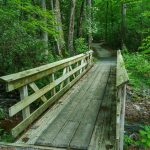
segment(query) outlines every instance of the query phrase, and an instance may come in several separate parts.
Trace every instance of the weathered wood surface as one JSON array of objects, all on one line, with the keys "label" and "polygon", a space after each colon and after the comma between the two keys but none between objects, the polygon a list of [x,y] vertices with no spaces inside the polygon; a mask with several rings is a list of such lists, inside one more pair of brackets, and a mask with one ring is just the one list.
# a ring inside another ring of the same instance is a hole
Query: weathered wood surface
[{"label": "weathered wood surface", "polygon": [[[79,89],[79,85],[82,86],[83,86],[86,81],[82,79],[85,78],[86,78],[87,75],[88,77],[88,73],[81,79],[79,80],[83,82],[79,82],[72,87],[66,94],[61,97],[61,99],[57,102],[56,103],[51,109],[44,114],[42,118],[41,118],[34,124],[33,125],[17,142],[18,143],[25,143],[22,141],[24,141],[23,139],[27,137],[30,139],[26,142],[29,144],[35,144],[36,140],[44,130],[45,129],[47,128],[49,124],[53,122],[58,115],[65,107],[74,97],[74,95],[75,97],[77,93],[78,95]],[[91,72],[93,70],[92,68]]]},{"label": "weathered wood surface", "polygon": [[[106,64],[97,63],[75,86],[63,96],[57,104],[52,107],[55,107],[50,110],[38,121],[19,139],[18,139],[17,143],[31,144],[38,145],[53,147],[67,148],[74,149],[82,149],[80,150],[88,149],[90,143],[93,138],[93,131],[95,131],[95,124],[99,113],[99,109],[101,110],[102,103],[107,103],[109,112],[108,110],[107,116],[103,111],[100,120],[105,120],[105,116],[107,118],[107,123],[103,123],[100,127],[107,128],[102,130],[101,135],[108,134],[109,125],[112,124],[109,120],[113,120],[115,123],[115,119],[113,119],[111,113],[115,115],[115,111],[111,108],[115,105],[113,105],[112,99],[108,99],[113,95],[107,94],[112,92],[112,87],[110,82],[108,86],[107,85],[110,72],[110,64],[104,65]],[[25,142],[24,139],[29,139]],[[107,89],[107,92],[103,92]],[[95,150],[94,148],[90,150]],[[108,117],[109,114],[111,117]],[[108,138],[103,138],[106,139]]]},{"label": "weathered wood surface", "polygon": [[27,118],[24,120],[14,128],[12,130],[12,134],[15,136],[19,135],[17,134],[20,133],[26,128],[34,121],[47,109],[57,100],[68,90],[69,90],[69,87],[70,89],[72,85],[76,83],[74,82],[76,82],[89,70],[86,70],[79,75],[78,76],[78,77],[73,80],[61,90],[56,94],[53,96],[46,102],[35,111]]},{"label": "weathered wood surface", "polygon": [[129,78],[127,72],[125,68],[125,66],[122,55],[121,56],[121,52],[119,49],[117,52],[117,69],[116,73],[117,71],[116,78],[116,86],[118,87],[122,85],[123,84],[127,83],[129,80]]},{"label": "weathered wood surface", "polygon": [[[7,91],[11,91],[15,89],[19,89],[20,93],[21,101],[20,101],[14,105],[9,108],[9,116],[11,117],[22,111],[23,120],[14,128],[12,130],[12,135],[15,137],[19,136],[23,131],[41,115],[68,90],[74,84],[90,69],[93,65],[92,55],[93,51],[88,51],[88,52],[66,59],[53,63],[43,66],[39,67],[29,70],[14,74],[6,76],[0,77],[0,81],[4,81],[7,88]],[[42,77],[42,80],[44,76],[45,77],[50,78],[48,79],[46,85],[39,88],[37,85],[37,80],[41,79]],[[43,103],[37,108],[33,111],[31,110],[30,112],[30,106],[39,99],[41,99]],[[32,89],[33,93],[28,94],[28,87]]]},{"label": "weathered wood surface", "polygon": [[93,51],[90,51],[85,54],[82,54],[72,57],[62,60],[46,65],[32,69],[26,71],[22,71],[22,72],[9,75],[1,77],[0,76],[0,81],[5,82],[7,82],[6,90],[9,91],[11,91],[18,88],[33,82],[44,77],[49,75],[50,74],[66,67],[69,65],[73,64],[87,57]]},{"label": "weathered wood surface", "polygon": [[[111,63],[107,63],[99,62],[84,76],[83,75],[89,70],[91,66],[79,68],[81,66],[85,64],[89,63],[90,59],[85,60],[81,60],[81,64],[78,62],[76,68],[72,68],[69,66],[64,68],[63,75],[65,75],[71,72],[74,80],[70,80],[70,77],[65,79],[70,83],[65,86],[63,82],[60,82],[60,90],[56,95],[56,91],[52,91],[53,95],[51,99],[47,99],[44,94],[39,97],[43,102],[42,106],[40,107],[15,128],[13,131],[16,135],[21,132],[23,128],[26,128],[29,124],[43,113],[43,109],[48,111],[38,120],[32,125],[28,129],[16,142],[15,145],[5,145],[9,150],[9,147],[20,150],[25,149],[34,150],[39,149],[63,150],[67,149],[82,150],[99,150],[116,149],[115,143],[116,137],[115,133],[116,125],[116,103],[117,103],[115,95],[116,94],[115,87],[115,74],[113,73]],[[35,93],[38,93],[38,87],[32,81],[29,85]],[[46,110],[49,108],[56,99],[60,99],[50,108],[52,109]],[[53,80],[52,82],[57,80],[53,73]],[[76,84],[74,83],[78,81],[81,81]],[[78,68],[75,72],[72,72],[77,68]],[[77,77],[76,74],[80,74]],[[75,84],[72,88],[70,87]],[[65,92],[70,89],[67,93]],[[21,107],[24,109],[25,107]],[[16,111],[15,109],[12,110]]]},{"label": "weathered wood surface", "polygon": [[29,105],[35,101],[39,98],[41,97],[49,91],[51,90],[59,84],[70,76],[74,73],[76,72],[85,66],[87,65],[85,64],[84,64],[80,66],[72,71],[71,71],[64,76],[61,77],[52,82],[41,89],[40,90],[36,90],[34,94],[31,95],[26,97],[21,101],[16,104],[9,109],[9,113],[11,117],[12,116],[14,115]]},{"label": "weathered wood surface", "polygon": [[8,143],[6,143],[0,142],[0,150],[67,150],[63,148],[60,148],[48,147],[38,146],[24,144]]},{"label": "weathered wood surface", "polygon": [[125,68],[125,66],[122,55],[121,56],[121,52],[120,49],[117,53],[117,72],[116,77],[117,83],[116,81],[117,91],[116,93],[117,97],[117,105],[116,109],[117,107],[116,116],[116,142],[117,150],[123,150],[124,133],[124,126],[125,110],[126,94],[126,85],[129,80],[127,72]]},{"label": "weathered wood surface", "polygon": [[116,114],[116,97],[115,81],[115,73],[114,75],[115,70],[113,69],[111,69],[111,70],[108,82],[106,89],[104,93],[104,97],[101,104],[100,109],[95,126],[94,131],[92,136],[91,141],[89,145],[88,150],[107,150],[111,149],[112,150],[116,150],[115,144],[116,144],[115,138],[116,140],[116,134],[115,130],[116,126],[116,118],[115,120]]}]

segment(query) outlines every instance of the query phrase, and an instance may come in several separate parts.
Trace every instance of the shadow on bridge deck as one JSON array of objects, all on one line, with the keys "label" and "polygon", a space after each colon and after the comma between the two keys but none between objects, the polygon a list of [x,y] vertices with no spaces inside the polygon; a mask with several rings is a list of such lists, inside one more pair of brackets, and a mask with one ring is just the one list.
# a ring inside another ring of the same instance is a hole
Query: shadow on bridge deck
[{"label": "shadow on bridge deck", "polygon": [[102,62],[97,62],[94,66],[85,76],[81,78],[79,82],[75,85],[48,111],[43,115],[43,117],[30,127],[28,131],[19,139],[18,139],[17,143],[22,143],[52,147],[62,148],[67,149],[72,149],[99,150],[104,149],[108,150],[111,149],[115,149],[115,124],[116,120],[115,116],[116,112],[115,107],[116,109],[115,86],[115,76],[114,63],[108,63],[104,61]]}]

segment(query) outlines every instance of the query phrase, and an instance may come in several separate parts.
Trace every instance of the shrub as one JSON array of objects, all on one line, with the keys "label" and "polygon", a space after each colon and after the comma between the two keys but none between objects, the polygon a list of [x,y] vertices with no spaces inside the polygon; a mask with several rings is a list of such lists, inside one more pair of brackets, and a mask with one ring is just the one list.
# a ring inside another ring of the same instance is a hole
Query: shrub
[{"label": "shrub", "polygon": [[86,43],[84,38],[79,38],[75,40],[75,48],[78,54],[79,53],[83,53],[87,51],[88,51],[88,47]]},{"label": "shrub", "polygon": [[150,148],[150,126],[145,126],[142,128],[144,129],[139,131],[140,137],[138,142],[137,142],[139,146],[141,146],[145,148]]},{"label": "shrub", "polygon": [[146,55],[141,53],[128,53],[128,52],[124,54],[124,58],[127,70],[128,70],[129,78],[130,78],[130,82],[135,88],[139,89],[141,87],[150,85],[150,64],[148,60]]},{"label": "shrub", "polygon": [[5,114],[4,110],[0,107],[0,119],[3,119],[5,116]]},{"label": "shrub", "polygon": [[136,135],[138,135],[137,139],[134,139],[127,135],[124,136],[125,149],[128,149],[129,146],[137,147],[141,149],[142,150],[142,149],[147,150],[150,148],[150,126],[147,125],[142,127],[143,129],[138,131],[140,132]]}]

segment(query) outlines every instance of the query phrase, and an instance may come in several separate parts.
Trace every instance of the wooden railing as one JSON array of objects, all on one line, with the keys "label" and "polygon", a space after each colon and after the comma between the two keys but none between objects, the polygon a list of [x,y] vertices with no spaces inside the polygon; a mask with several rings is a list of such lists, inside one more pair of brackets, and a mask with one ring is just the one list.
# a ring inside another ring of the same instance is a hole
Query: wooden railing
[{"label": "wooden railing", "polygon": [[[91,68],[93,64],[92,51],[89,51],[88,53],[82,54],[53,63],[39,67],[25,71],[5,76],[1,77],[0,76],[0,81],[4,82],[6,84],[6,88],[7,92],[12,91],[16,89],[19,89],[20,93],[20,97],[21,101],[20,101],[11,107],[9,109],[9,114],[11,118],[13,116],[20,112],[22,112],[22,120],[16,127],[12,129],[12,134],[15,138],[16,137],[21,133],[34,121],[45,111],[57,100],[77,81]],[[42,103],[36,110],[32,110],[30,106],[36,101],[38,100],[40,99]],[[43,86],[39,87],[39,82],[37,81],[42,79],[46,77],[49,82],[46,86]]]},{"label": "wooden railing", "polygon": [[126,85],[129,80],[127,72],[125,68],[125,66],[122,55],[121,56],[121,52],[122,51],[118,50],[117,55],[117,72],[116,79],[117,95],[117,103],[116,120],[117,120],[116,125],[116,130],[117,146],[117,150],[123,150],[124,133],[124,127],[125,111],[126,94]]}]

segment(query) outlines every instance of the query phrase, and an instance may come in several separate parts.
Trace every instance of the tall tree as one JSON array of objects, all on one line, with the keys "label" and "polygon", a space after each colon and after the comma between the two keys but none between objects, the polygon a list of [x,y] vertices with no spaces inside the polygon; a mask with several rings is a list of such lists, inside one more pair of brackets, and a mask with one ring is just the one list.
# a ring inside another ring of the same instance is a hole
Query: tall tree
[{"label": "tall tree", "polygon": [[82,30],[83,16],[84,12],[85,0],[82,0],[81,7],[80,6],[80,11],[77,24],[77,38],[81,37],[82,35]]},{"label": "tall tree", "polygon": [[69,26],[68,41],[68,50],[70,54],[71,55],[75,54],[73,43],[74,39],[74,28],[75,14],[76,0],[71,0],[71,8],[70,13]]},{"label": "tall tree", "polygon": [[87,0],[87,14],[88,28],[88,41],[89,49],[90,49],[92,42],[92,11],[91,13],[92,7],[92,0]]},{"label": "tall tree", "polygon": [[65,47],[65,43],[63,30],[62,25],[61,17],[60,4],[59,0],[54,0],[56,1],[52,0],[51,1],[51,3],[52,9],[54,13],[56,24],[53,24],[56,26],[56,30],[59,32],[57,37],[55,39],[57,47],[58,55],[62,55],[64,47]]},{"label": "tall tree", "polygon": [[106,18],[105,23],[105,41],[107,41],[108,35],[108,12],[109,4],[108,0],[106,2],[106,11],[105,15],[106,13],[105,20]]},{"label": "tall tree", "polygon": [[122,49],[126,48],[125,43],[125,38],[126,34],[125,36],[126,32],[125,29],[126,31],[126,26],[125,28],[126,24],[125,26],[126,11],[126,5],[123,1],[121,4],[121,12],[122,16],[121,14],[122,18],[121,30],[122,36],[121,35],[122,39],[121,38],[122,42],[121,40],[122,45]]},{"label": "tall tree", "polygon": [[[45,52],[44,52],[46,57],[47,57],[49,52],[48,49],[48,32],[47,31],[43,31],[42,33],[43,45],[44,43]],[[41,6],[44,11],[46,11],[47,10],[46,5],[46,0],[41,0],[40,3],[41,1]],[[47,25],[47,19],[45,16],[44,21],[45,21],[45,25]]]}]

